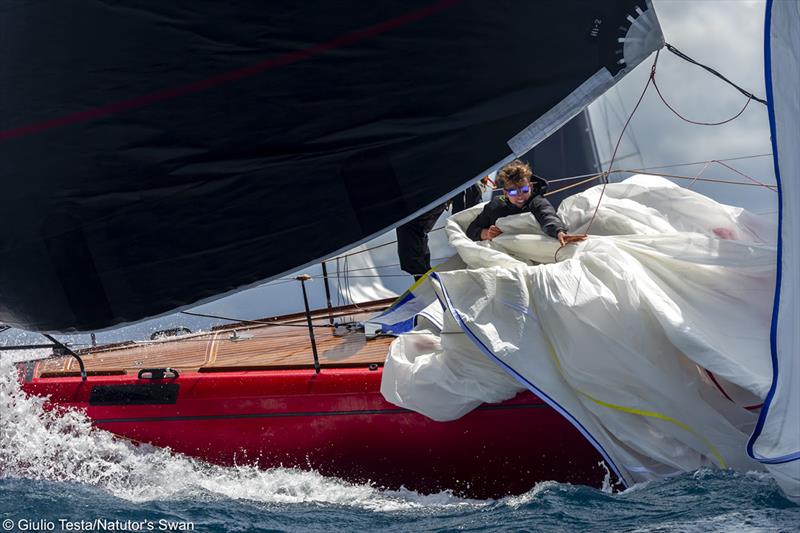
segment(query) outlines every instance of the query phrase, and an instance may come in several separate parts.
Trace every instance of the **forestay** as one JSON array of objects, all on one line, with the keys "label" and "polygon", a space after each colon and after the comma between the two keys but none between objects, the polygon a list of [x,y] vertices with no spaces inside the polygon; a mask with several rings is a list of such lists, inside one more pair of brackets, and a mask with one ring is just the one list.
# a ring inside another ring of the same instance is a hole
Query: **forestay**
[{"label": "forestay", "polygon": [[[561,249],[554,263],[558,242],[543,235],[532,215],[522,214],[497,221],[505,234],[491,242],[475,243],[463,231],[480,207],[456,215],[448,221],[448,236],[467,268],[432,273],[428,282],[443,314],[439,320],[422,319],[416,329],[393,343],[384,373],[382,391],[387,400],[439,420],[453,420],[483,402],[498,402],[527,387],[568,418],[594,445],[627,484],[712,465],[747,470],[762,468],[746,454],[746,443],[771,382],[769,340],[775,270],[775,227],[740,208],[730,207],[657,177],[635,176],[622,183],[608,185],[587,242]],[[599,200],[600,186],[565,200],[558,212],[574,233],[584,231]],[[417,297],[406,299],[420,309],[425,300],[425,290],[416,289]]]}]

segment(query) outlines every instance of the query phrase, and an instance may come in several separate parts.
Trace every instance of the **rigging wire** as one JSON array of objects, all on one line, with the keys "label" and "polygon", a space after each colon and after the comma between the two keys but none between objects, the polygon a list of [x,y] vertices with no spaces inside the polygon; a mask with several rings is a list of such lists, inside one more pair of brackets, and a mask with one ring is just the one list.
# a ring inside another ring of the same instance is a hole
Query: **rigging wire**
[{"label": "rigging wire", "polygon": [[702,64],[685,54],[669,43],[664,43],[667,50],[684,60],[700,67],[732,86],[744,95],[751,99],[763,104],[767,106],[767,101],[763,99],[759,98],[735,84],[714,69]]},{"label": "rigging wire", "polygon": [[591,177],[575,183],[570,184],[566,186],[548,192],[542,195],[542,196],[546,197],[552,195],[577,187],[595,180],[602,177],[605,173],[598,173],[591,175]]},{"label": "rigging wire", "polygon": [[586,229],[586,234],[588,234],[594,221],[604,194],[606,186],[608,183],[608,174],[612,167],[625,132],[643,99],[649,87],[655,76],[656,68],[659,57],[660,50],[657,50],[651,70],[650,76],[637,102],[632,111],[629,115],[623,127],[614,149],[611,159],[608,166],[608,170],[603,174],[603,184],[598,201],[593,214]]},{"label": "rigging wire", "polygon": [[[772,153],[765,153],[763,154],[759,154],[718,159],[700,161],[669,164],[639,168],[639,169],[630,170],[630,172],[637,172],[667,168],[674,168],[687,166],[691,166],[716,162],[724,162],[742,160],[772,156]],[[565,181],[569,181],[582,178],[586,178],[599,175],[597,173],[588,173],[586,174],[576,175],[557,178],[547,180],[548,184],[557,183]],[[609,172],[617,172],[613,170]]]},{"label": "rigging wire", "polygon": [[[722,162],[718,161],[713,161],[719,164],[746,178],[751,181],[757,184],[765,187],[769,187],[769,186],[742,172],[732,166]],[[777,193],[777,186],[776,184],[775,189]]]},{"label": "rigging wire", "polygon": [[[381,277],[379,276],[350,276],[349,269],[349,258],[345,258],[345,289],[347,293],[347,298],[354,307],[354,312],[360,311],[360,308],[353,297],[352,292],[352,288],[350,284],[350,278],[352,277],[356,278],[363,277]],[[352,321],[352,316],[348,315],[351,319]]]},{"label": "rigging wire", "polygon": [[774,192],[778,192],[778,186],[759,182],[754,179],[752,184],[745,181],[726,180],[717,178],[702,178],[698,176],[682,176],[678,174],[665,174],[661,172],[657,173],[651,172],[642,172],[641,170],[631,169],[629,170],[612,170],[611,173],[620,172],[627,172],[640,174],[644,174],[648,176],[660,176],[664,178],[671,178],[698,181],[706,181],[710,183],[724,183],[730,185],[741,185],[747,187],[763,187],[764,189],[768,189]]},{"label": "rigging wire", "polygon": [[[347,273],[358,272],[367,270],[392,268],[399,267],[400,263],[392,263],[392,264],[368,266],[359,268],[345,269],[342,270],[343,273]],[[362,275],[364,276],[349,276],[352,277],[407,277],[411,275],[407,274],[397,274],[393,275],[389,274],[377,274],[372,276]],[[335,275],[329,274],[326,276],[322,275],[318,276],[314,276],[314,279],[320,278],[321,279],[335,279]],[[443,257],[439,258],[433,258],[431,262],[442,261],[448,259],[447,257]]]},{"label": "rigging wire", "polygon": [[[588,235],[596,216],[608,182],[608,176],[610,171],[613,166],[614,161],[625,132],[632,119],[639,107],[655,75],[657,63],[659,58],[660,50],[657,50],[655,56],[650,75],[635,106],[629,115],[621,131],[610,160],[608,168],[602,175],[603,183],[597,203],[584,235]],[[561,245],[554,254],[554,261],[557,262],[558,252],[567,245]]]},{"label": "rigging wire", "polygon": [[[689,176],[672,174],[647,172],[642,169],[613,169],[608,171],[608,174],[623,173],[640,174],[678,179],[697,181],[746,186],[753,186],[762,187],[777,193],[777,186],[769,184],[762,183],[752,178],[753,183],[741,181],[727,180],[716,178],[705,178],[701,177],[703,171],[693,176]],[[605,173],[593,175],[589,178],[576,183],[555,189],[544,194],[543,196],[547,196],[561,192],[584,184],[600,177]]]},{"label": "rigging wire", "polygon": [[[356,255],[388,246],[389,245],[394,244],[398,241],[396,239],[391,241],[360,250],[337,256],[336,257],[337,260],[341,258],[343,259],[351,256]],[[429,233],[433,233],[437,231],[443,230],[446,226],[439,226],[432,229]],[[285,279],[293,280],[293,278],[280,278]]]},{"label": "rigging wire", "polygon": [[616,169],[609,172],[612,173],[633,173],[679,179],[716,183],[765,188],[777,192],[777,185],[766,184],[755,181],[753,183],[741,181],[729,180],[714,178],[705,178],[697,176],[689,176],[673,174],[659,173],[654,173],[643,171],[639,169]]},{"label": "rigging wire", "polygon": [[772,153],[766,153],[762,154],[758,154],[752,155],[710,160],[665,165],[646,167],[639,170],[654,170],[666,168],[672,168],[704,164],[714,162],[724,162],[742,160],[763,157],[772,156]]},{"label": "rigging wire", "polygon": [[[386,274],[380,275],[382,274],[366,275],[359,275],[351,276],[347,273],[356,270],[347,271],[349,270],[343,270],[347,278],[370,278],[393,277],[401,277],[406,278],[410,275],[406,274]],[[357,305],[354,302],[353,305]],[[319,277],[324,277],[323,275]]]},{"label": "rigging wire", "polygon": [[733,116],[725,120],[717,122],[705,122],[692,120],[685,117],[680,113],[671,105],[667,101],[660,90],[656,81],[655,70],[655,65],[651,72],[651,79],[654,87],[659,97],[666,107],[682,120],[688,123],[696,125],[713,126],[723,125],[736,119],[745,111],[751,101],[754,100],[766,105],[766,101],[757,97],[751,93],[743,89],[732,82],[715,70],[698,62],[680,51],[669,43],[664,44],[668,50],[677,56],[704,69],[727,83],[735,88],[744,95],[747,96],[747,100],[742,108]]},{"label": "rigging wire", "polygon": [[[300,331],[276,332],[261,334],[249,334],[245,337],[233,338],[226,336],[219,336],[215,339],[211,336],[215,333],[224,334],[232,334],[242,328],[225,329],[214,332],[197,331],[203,337],[183,338],[179,336],[156,340],[129,341],[124,347],[133,347],[146,348],[154,345],[172,342],[191,343],[228,342],[234,343],[257,340],[290,339],[308,339],[307,332]],[[94,346],[99,349],[90,353],[94,354],[106,351],[103,344],[94,345],[87,342],[69,343],[70,347],[90,347]],[[279,326],[295,326],[291,324],[259,324],[255,327],[274,325]],[[311,324],[315,327],[332,329],[329,324]],[[342,322],[337,326],[346,326],[356,324],[353,322]],[[303,328],[308,329],[308,324],[301,324]],[[232,318],[228,318],[225,320],[238,320]],[[46,345],[47,348],[53,345]],[[252,331],[248,327],[247,331]]]},{"label": "rigging wire", "polygon": [[[651,83],[652,83],[659,97],[668,109],[681,119],[692,124],[713,126],[725,124],[740,117],[751,101],[754,100],[766,105],[766,101],[741,88],[713,69],[700,63],[682,52],[667,42],[666,47],[670,52],[683,59],[702,68],[712,74],[716,76],[735,88],[747,97],[746,103],[738,113],[729,119],[720,122],[710,123],[690,120],[679,113],[666,101],[657,85],[656,74],[660,50],[657,49],[648,79],[637,102],[625,123],[616,144],[607,170],[599,176],[586,179],[584,183],[600,177],[603,179],[603,186],[600,192],[600,196],[588,224],[585,234],[588,234],[595,219],[607,185],[609,176],[624,134],[643,99]],[[719,161],[711,160],[724,166],[761,186],[774,190],[771,186],[764,184],[728,165]],[[708,164],[692,179],[692,183],[705,179],[701,177]],[[561,245],[554,254],[554,260],[557,261],[558,252],[566,245]]]},{"label": "rigging wire", "polygon": [[685,187],[690,188],[699,180],[697,179],[702,179],[701,177],[711,164],[712,163],[708,162],[702,168],[694,177],[690,183]]},{"label": "rigging wire", "polygon": [[[238,322],[257,325],[281,327],[294,327],[307,328],[309,324],[293,324],[277,323],[269,321],[259,320],[249,320],[229,317],[218,315],[202,313],[198,313],[189,311],[181,311],[180,314],[182,314],[199,317]],[[336,327],[329,324],[317,325],[312,324],[313,327],[324,328]]]},{"label": "rigging wire", "polygon": [[725,120],[717,122],[705,122],[692,120],[685,117],[669,104],[661,92],[656,82],[655,76],[653,76],[652,81],[655,89],[659,97],[666,107],[682,120],[690,124],[708,126],[719,126],[730,122],[742,115],[752,100],[752,97],[749,97],[742,108],[733,116]]}]

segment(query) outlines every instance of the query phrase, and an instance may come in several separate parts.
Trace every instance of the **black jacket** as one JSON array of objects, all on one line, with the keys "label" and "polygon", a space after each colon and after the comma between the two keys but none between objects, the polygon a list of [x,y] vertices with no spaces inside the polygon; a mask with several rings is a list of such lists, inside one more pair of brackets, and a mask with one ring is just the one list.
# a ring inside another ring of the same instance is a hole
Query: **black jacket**
[{"label": "black jacket", "polygon": [[568,231],[556,213],[552,205],[544,196],[538,194],[533,196],[522,208],[518,208],[509,202],[505,196],[496,197],[489,202],[478,216],[469,226],[466,233],[473,241],[481,241],[480,233],[482,229],[487,229],[496,222],[499,218],[528,211],[532,213],[541,226],[544,232],[555,239],[560,231]]}]

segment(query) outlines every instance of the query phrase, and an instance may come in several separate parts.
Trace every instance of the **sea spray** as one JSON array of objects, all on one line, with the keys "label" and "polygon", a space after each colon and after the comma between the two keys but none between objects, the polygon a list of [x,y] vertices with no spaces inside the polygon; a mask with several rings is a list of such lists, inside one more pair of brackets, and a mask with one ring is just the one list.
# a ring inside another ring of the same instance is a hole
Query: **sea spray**
[{"label": "sea spray", "polygon": [[432,495],[421,495],[408,490],[382,491],[366,484],[354,484],[309,471],[281,468],[262,470],[250,465],[220,467],[149,445],[135,444],[93,427],[89,419],[79,410],[45,409],[46,398],[28,395],[21,389],[16,368],[10,361],[0,358],[0,412],[3,418],[0,433],[0,476],[84,484],[102,488],[117,497],[136,502],[177,498],[196,498],[205,499],[219,497],[278,503],[323,503],[359,506],[368,509],[389,510],[433,505],[448,506],[475,503],[444,492]]},{"label": "sea spray", "polygon": [[136,445],[92,427],[86,416],[77,411],[55,412],[44,407],[45,399],[28,396],[20,388],[17,371],[9,361],[0,359],[0,518],[14,521],[105,521],[192,524],[196,531],[213,532],[280,530],[287,531],[378,530],[385,531],[418,531],[464,529],[475,531],[541,531],[604,530],[650,532],[671,531],[793,531],[800,522],[800,507],[787,500],[769,476],[712,470],[703,470],[662,481],[647,482],[617,493],[549,481],[536,484],[526,493],[497,500],[464,500],[446,492],[425,496],[409,490],[385,491],[363,484],[352,484],[314,472],[289,469],[260,470],[252,466],[218,467],[155,447]]}]

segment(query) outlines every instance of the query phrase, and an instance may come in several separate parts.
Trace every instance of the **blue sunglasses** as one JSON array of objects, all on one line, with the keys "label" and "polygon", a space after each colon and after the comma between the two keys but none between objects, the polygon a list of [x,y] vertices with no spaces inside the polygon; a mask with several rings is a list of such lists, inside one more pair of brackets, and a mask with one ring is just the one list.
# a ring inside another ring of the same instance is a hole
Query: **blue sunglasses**
[{"label": "blue sunglasses", "polygon": [[507,189],[505,190],[509,197],[515,197],[519,195],[517,194],[524,193],[522,194],[531,192],[530,191],[530,187],[528,186],[523,186],[523,187],[516,189]]}]

